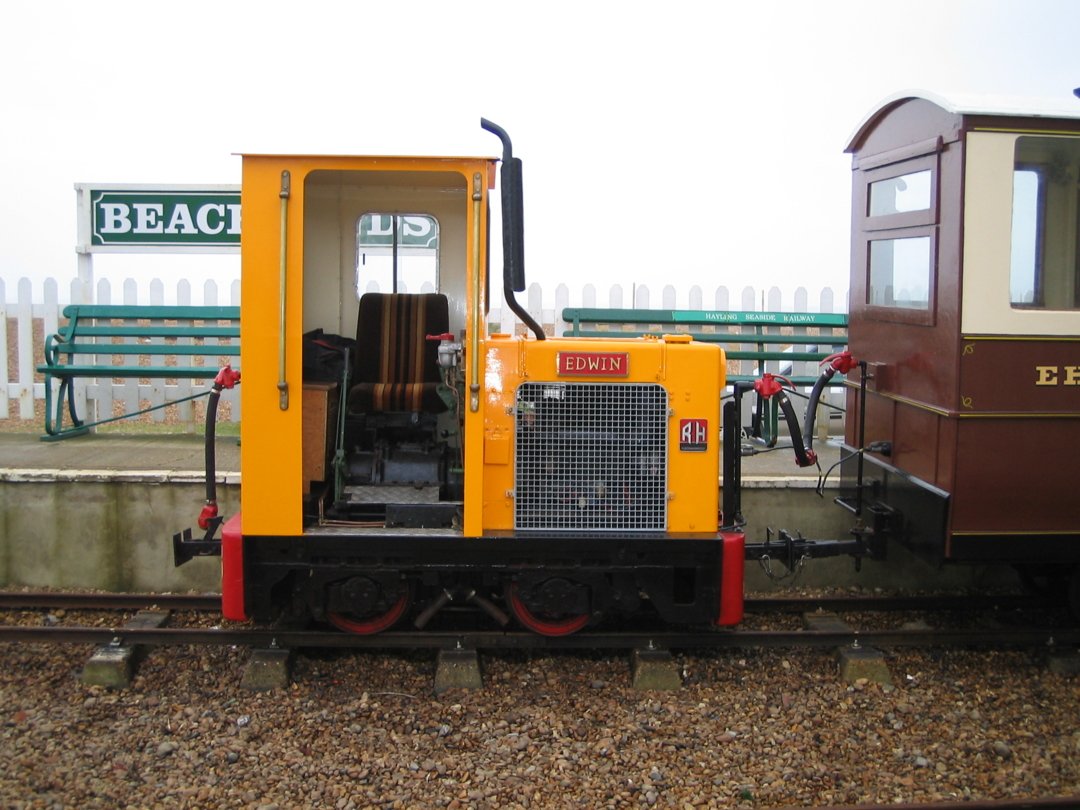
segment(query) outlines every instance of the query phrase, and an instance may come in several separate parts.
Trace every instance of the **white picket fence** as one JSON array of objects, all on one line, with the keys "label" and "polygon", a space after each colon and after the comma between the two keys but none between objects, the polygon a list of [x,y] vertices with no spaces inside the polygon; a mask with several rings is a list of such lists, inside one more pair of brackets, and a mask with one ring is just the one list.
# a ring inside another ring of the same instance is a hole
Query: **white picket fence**
[{"label": "white picket fence", "polygon": [[[40,420],[45,391],[41,375],[35,375],[35,367],[43,361],[41,336],[55,333],[62,316],[63,301],[84,301],[99,304],[123,304],[240,305],[240,287],[238,279],[220,287],[215,281],[206,281],[198,291],[187,280],[179,280],[171,290],[158,278],[140,283],[128,278],[117,292],[106,278],[98,281],[90,292],[77,280],[71,281],[62,299],[60,282],[50,278],[37,286],[24,277],[17,282],[10,299],[4,279],[0,276],[0,321],[5,339],[0,341],[0,419]],[[561,318],[562,309],[569,306],[614,308],[812,312],[847,312],[846,290],[839,294],[826,287],[813,296],[803,286],[785,294],[777,286],[764,291],[748,287],[734,293],[720,286],[708,294],[698,285],[681,292],[668,284],[656,294],[647,286],[614,286],[602,294],[591,283],[573,291],[564,283],[547,290],[534,283],[519,299],[531,316],[551,334],[560,335],[568,328]],[[115,380],[77,380],[76,400],[85,419],[101,419],[112,415],[120,402],[124,413],[139,409],[140,403],[157,405],[208,390],[209,381],[180,380],[165,387],[163,381]],[[518,331],[519,321],[506,306],[491,309],[487,321],[507,334]],[[241,386],[223,393],[222,401],[230,404],[222,413],[223,420],[239,421]],[[178,404],[172,418],[182,422],[193,420],[191,403]],[[166,419],[166,411],[153,411],[154,420]],[[35,322],[40,326],[35,340]]]},{"label": "white picket fence", "polygon": [[[80,301],[98,304],[163,305],[166,301],[166,284],[160,279],[150,280],[142,290],[133,279],[126,280],[116,295],[109,280],[99,280],[89,296],[78,279],[71,281],[66,297],[61,299],[59,282],[49,278],[37,289],[27,278],[19,279],[14,300],[8,299],[4,280],[0,277],[0,322],[6,340],[0,340],[0,374],[4,374],[0,388],[0,419],[36,420],[44,426],[40,403],[45,401],[45,385],[41,374],[35,374],[35,367],[44,362],[43,337],[57,332],[65,301]],[[164,380],[112,379],[76,379],[73,398],[80,417],[87,421],[94,421],[210,392],[211,380],[179,379],[167,385]],[[170,302],[182,305],[239,305],[240,287],[238,280],[232,282],[223,294],[215,282],[208,280],[198,292],[185,280],[179,280],[169,294]],[[181,423],[192,422],[196,413],[191,401],[179,402],[172,413],[161,410],[152,411],[151,419],[158,422],[171,419]],[[239,388],[222,392],[219,416],[223,421],[238,421],[240,417]],[[66,412],[64,425],[71,426]]]}]

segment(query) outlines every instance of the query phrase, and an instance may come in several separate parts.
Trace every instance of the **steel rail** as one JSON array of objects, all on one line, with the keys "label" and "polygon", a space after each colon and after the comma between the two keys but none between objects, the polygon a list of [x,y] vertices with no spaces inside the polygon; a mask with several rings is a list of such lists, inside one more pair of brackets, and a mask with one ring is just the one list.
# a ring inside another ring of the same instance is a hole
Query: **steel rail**
[{"label": "steel rail", "polygon": [[[755,614],[812,612],[818,610],[841,612],[880,611],[884,612],[941,610],[945,611],[1002,609],[1007,610],[1044,608],[1053,606],[1053,602],[1040,597],[1016,594],[992,595],[947,595],[899,596],[747,597],[744,602],[746,612]],[[0,591],[0,609],[34,609],[47,608],[121,610],[149,607],[206,612],[220,611],[221,594],[87,593]]]},{"label": "steel rail", "polygon": [[857,596],[791,597],[747,597],[744,602],[746,612],[755,614],[778,612],[794,613],[821,610],[836,612],[880,611],[885,612],[918,611],[940,611],[1044,609],[1055,605],[1052,600],[1039,596],[1015,594],[990,595],[982,594],[965,595],[949,594],[937,595]]},{"label": "steel rail", "polygon": [[607,649],[688,649],[838,647],[854,646],[893,647],[958,647],[1000,648],[1019,647],[1052,648],[1080,644],[1080,628],[1057,628],[951,630],[791,631],[710,630],[645,633],[637,632],[598,632],[551,638],[524,631],[441,631],[387,632],[376,635],[359,635],[323,630],[226,628],[165,628],[83,627],[57,625],[46,627],[0,626],[0,642],[41,642],[127,646],[228,645],[272,648],[447,649],[553,649],[576,650]]},{"label": "steel rail", "polygon": [[0,591],[0,608],[9,610],[55,608],[74,610],[124,610],[156,607],[169,610],[209,612],[220,611],[221,597],[215,594],[152,594],[148,593],[20,592]]}]

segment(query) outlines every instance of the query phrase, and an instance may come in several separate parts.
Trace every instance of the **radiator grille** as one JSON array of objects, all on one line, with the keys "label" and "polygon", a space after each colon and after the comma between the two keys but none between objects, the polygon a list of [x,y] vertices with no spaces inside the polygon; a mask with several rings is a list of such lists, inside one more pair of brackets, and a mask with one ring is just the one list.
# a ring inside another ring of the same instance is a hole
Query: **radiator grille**
[{"label": "radiator grille", "polygon": [[668,392],[660,385],[623,383],[526,383],[519,386],[516,403],[515,524],[518,529],[613,531],[653,531],[666,529]]}]

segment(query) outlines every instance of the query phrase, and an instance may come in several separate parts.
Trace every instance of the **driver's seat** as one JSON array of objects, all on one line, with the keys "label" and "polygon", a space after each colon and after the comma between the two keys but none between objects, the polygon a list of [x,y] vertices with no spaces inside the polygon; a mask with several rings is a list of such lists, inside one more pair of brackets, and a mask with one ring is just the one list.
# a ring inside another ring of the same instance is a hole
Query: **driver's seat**
[{"label": "driver's seat", "polygon": [[347,409],[352,414],[379,412],[440,412],[446,407],[436,391],[441,380],[437,362],[438,342],[425,340],[427,336],[443,334],[449,331],[448,303],[446,296],[439,294],[400,294],[366,293],[361,298],[357,325],[355,357]]}]

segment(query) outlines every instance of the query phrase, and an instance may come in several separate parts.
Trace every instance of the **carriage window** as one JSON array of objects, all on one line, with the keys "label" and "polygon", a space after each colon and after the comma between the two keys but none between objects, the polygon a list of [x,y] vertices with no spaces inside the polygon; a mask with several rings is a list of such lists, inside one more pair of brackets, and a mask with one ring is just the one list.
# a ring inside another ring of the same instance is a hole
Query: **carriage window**
[{"label": "carriage window", "polygon": [[1013,306],[1034,305],[1037,271],[1040,263],[1038,255],[1039,195],[1041,180],[1039,173],[1033,170],[1018,169],[1014,173],[1010,278],[1010,293]]},{"label": "carriage window", "polygon": [[1010,301],[1014,308],[1065,310],[1080,309],[1080,138],[1023,136],[1017,139],[1013,180],[1011,253],[1010,260]]},{"label": "carriage window", "polygon": [[867,301],[869,305],[893,308],[921,310],[929,310],[932,259],[931,254],[931,240],[929,235],[905,238],[873,240],[869,242],[869,279]]},{"label": "carriage window", "polygon": [[438,291],[439,229],[437,220],[429,215],[411,214],[366,213],[360,217],[357,231],[356,290],[358,297],[367,292],[387,292],[410,293],[433,292]]},{"label": "carriage window", "polygon": [[863,212],[859,226],[865,253],[866,285],[865,304],[877,310],[874,317],[897,322],[930,325],[934,322],[934,288],[936,281],[936,238],[938,218],[938,152],[933,150],[899,162],[887,155],[865,158]]},{"label": "carriage window", "polygon": [[931,170],[926,170],[872,182],[869,191],[869,216],[874,217],[929,209],[932,203],[931,190]]}]

